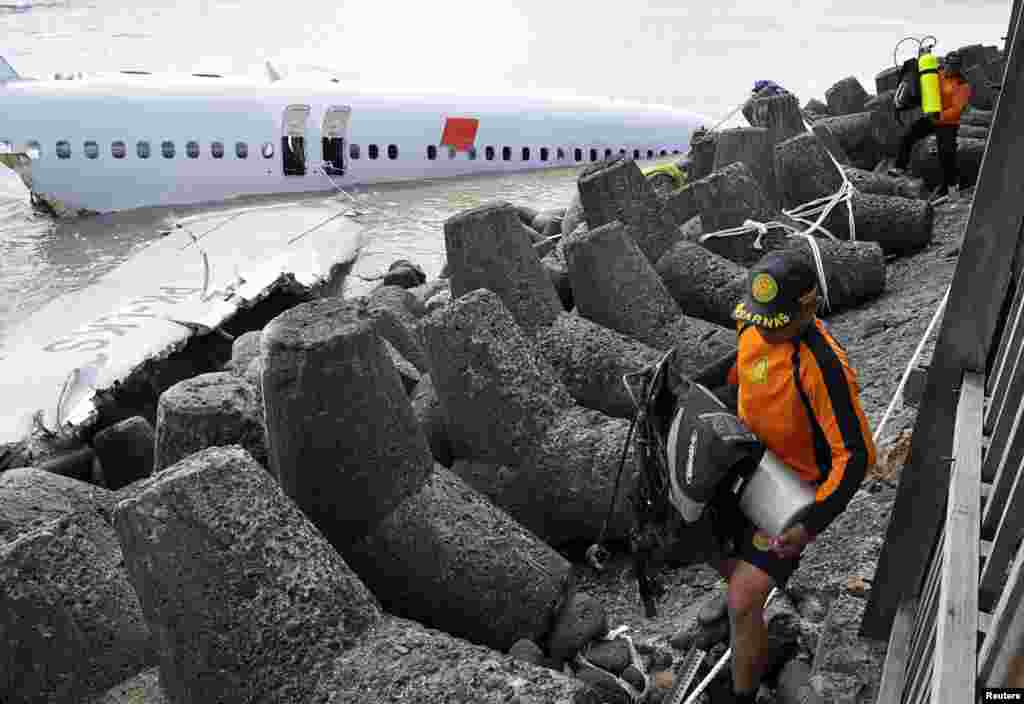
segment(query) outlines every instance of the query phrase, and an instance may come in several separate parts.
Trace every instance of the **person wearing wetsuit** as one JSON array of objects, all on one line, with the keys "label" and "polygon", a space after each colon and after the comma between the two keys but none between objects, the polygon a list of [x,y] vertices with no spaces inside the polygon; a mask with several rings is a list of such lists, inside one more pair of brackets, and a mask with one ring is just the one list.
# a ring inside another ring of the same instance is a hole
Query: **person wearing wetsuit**
[{"label": "person wearing wetsuit", "polygon": [[737,416],[764,444],[803,479],[816,485],[816,503],[804,520],[777,537],[762,534],[740,510],[733,492],[722,490],[710,506],[714,530],[725,551],[714,566],[728,583],[726,598],[734,650],[733,701],[752,704],[768,661],[768,636],[762,608],[772,587],[783,587],[798,566],[802,550],[842,512],[863,481],[867,468],[875,462],[876,450],[859,397],[859,383],[845,351],[817,317],[817,275],[811,259],[800,249],[770,252],[750,269],[745,297],[733,310],[738,332],[738,348],[731,368],[723,364],[694,379],[710,388],[723,384],[735,401]]}]

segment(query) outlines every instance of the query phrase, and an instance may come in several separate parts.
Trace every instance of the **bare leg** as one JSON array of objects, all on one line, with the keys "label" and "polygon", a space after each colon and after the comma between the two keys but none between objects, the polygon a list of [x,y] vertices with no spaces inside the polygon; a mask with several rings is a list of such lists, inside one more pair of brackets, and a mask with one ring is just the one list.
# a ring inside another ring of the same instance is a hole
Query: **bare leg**
[{"label": "bare leg", "polygon": [[757,688],[767,663],[768,649],[768,632],[764,620],[763,607],[768,594],[774,585],[774,580],[762,570],[743,561],[737,563],[729,579],[728,604],[733,646],[733,686],[736,693],[754,692]]}]

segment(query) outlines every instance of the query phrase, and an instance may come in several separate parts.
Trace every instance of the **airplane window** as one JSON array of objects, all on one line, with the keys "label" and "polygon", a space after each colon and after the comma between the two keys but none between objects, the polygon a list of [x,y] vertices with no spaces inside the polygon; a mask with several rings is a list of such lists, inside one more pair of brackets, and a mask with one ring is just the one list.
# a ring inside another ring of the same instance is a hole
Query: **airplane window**
[{"label": "airplane window", "polygon": [[505,162],[511,160],[511,148],[506,146],[502,148],[502,157]]},{"label": "airplane window", "polygon": [[143,159],[149,159],[151,151],[149,141],[137,141],[137,157]]},{"label": "airplane window", "polygon": [[236,142],[235,151],[237,158],[242,159],[246,159],[248,155],[248,147],[246,142]]},{"label": "airplane window", "polygon": [[619,153],[620,156],[626,156],[627,152],[628,151],[624,148],[620,148]]},{"label": "airplane window", "polygon": [[647,157],[648,159],[652,159],[654,156],[654,151],[649,149],[647,151]]},{"label": "airplane window", "polygon": [[597,161],[598,159],[598,153],[596,149],[592,148],[590,150],[590,160],[593,161]]},{"label": "airplane window", "polygon": [[175,157],[175,146],[173,141],[163,141],[161,147],[163,156],[169,159]]},{"label": "airplane window", "polygon": [[540,148],[540,161],[548,161],[549,153],[549,149],[544,147]]},{"label": "airplane window", "polygon": [[56,152],[59,159],[69,159],[71,155],[71,151],[70,142],[63,140],[56,142]]},{"label": "airplane window", "polygon": [[448,149],[448,157],[450,160],[456,158],[457,151],[455,147],[453,146],[449,146]]},{"label": "airplane window", "polygon": [[84,143],[84,152],[86,157],[90,159],[96,159],[99,154],[99,150],[97,142],[89,140]]},{"label": "airplane window", "polygon": [[663,150],[660,151],[660,156],[665,157],[663,156],[667,156],[667,151],[663,149]]},{"label": "airplane window", "polygon": [[113,157],[117,159],[123,159],[126,154],[126,144],[122,141],[116,141],[111,144],[111,152]]},{"label": "airplane window", "polygon": [[637,160],[641,159],[641,153],[639,149],[634,149],[633,152],[633,159]]},{"label": "airplane window", "polygon": [[562,148],[557,148],[557,152],[556,152],[558,160],[562,160],[566,158],[566,153],[564,149]]},{"label": "airplane window", "polygon": [[485,149],[485,158],[488,160],[494,160],[495,154],[495,150],[493,146],[486,146]]},{"label": "airplane window", "polygon": [[379,155],[379,149],[378,145],[374,144],[370,144],[368,147],[368,155],[371,160],[376,160]]},{"label": "airplane window", "polygon": [[274,154],[274,146],[272,142],[266,142],[262,147],[261,151],[262,155],[265,159],[273,158]]},{"label": "airplane window", "polygon": [[186,153],[189,158],[195,159],[199,157],[200,149],[199,143],[193,140],[186,143]]},{"label": "airplane window", "polygon": [[360,145],[356,144],[350,144],[349,155],[351,159],[360,159]]},{"label": "airplane window", "polygon": [[224,144],[219,141],[215,141],[211,143],[211,156],[215,159],[219,159],[223,158],[224,154]]},{"label": "airplane window", "polygon": [[522,150],[522,160],[525,161],[529,161],[530,159],[530,148],[528,147],[523,147]]},{"label": "airplane window", "polygon": [[435,160],[437,157],[437,147],[434,145],[427,145],[427,158],[430,160]]},{"label": "airplane window", "polygon": [[579,162],[583,160],[583,154],[582,149],[578,148],[574,148],[574,155],[575,161]]},{"label": "airplane window", "polygon": [[477,158],[477,151],[475,147],[470,147],[468,151],[468,158],[471,160],[476,160]]},{"label": "airplane window", "polygon": [[610,148],[606,148],[604,152],[604,156],[606,160],[612,156],[612,151]]},{"label": "airplane window", "polygon": [[32,140],[27,143],[26,148],[26,152],[30,159],[34,160],[39,159],[42,155],[42,150],[41,145],[38,141]]},{"label": "airplane window", "polygon": [[388,158],[393,160],[398,158],[399,151],[397,145],[389,144],[387,150]]}]

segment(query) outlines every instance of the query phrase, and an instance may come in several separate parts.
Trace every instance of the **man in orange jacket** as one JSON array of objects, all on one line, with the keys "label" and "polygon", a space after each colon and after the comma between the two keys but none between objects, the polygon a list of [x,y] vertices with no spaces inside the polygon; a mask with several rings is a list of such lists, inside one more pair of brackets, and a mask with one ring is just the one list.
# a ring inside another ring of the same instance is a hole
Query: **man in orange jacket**
[{"label": "man in orange jacket", "polygon": [[938,156],[943,171],[943,183],[933,194],[933,200],[950,194],[953,188],[953,197],[957,195],[959,184],[959,171],[957,161],[957,135],[961,114],[971,98],[971,88],[961,74],[962,58],[958,52],[952,51],[945,57],[939,76],[942,110],[938,116],[925,116],[913,124],[901,142],[899,153],[895,163],[895,170],[897,174],[905,170],[909,163],[912,148],[917,141],[933,133],[936,137]]},{"label": "man in orange jacket", "polygon": [[782,588],[799,564],[801,551],[839,515],[859,488],[869,466],[875,463],[876,449],[860,400],[858,381],[845,352],[817,316],[817,274],[809,256],[799,248],[768,253],[750,269],[746,294],[733,313],[738,325],[738,349],[732,364],[724,375],[725,364],[717,364],[694,379],[737,401],[737,415],[762,443],[804,479],[816,486],[816,505],[803,520],[780,536],[763,535],[740,510],[731,491],[720,494],[713,502],[712,526],[725,550],[714,566],[728,583],[726,598],[734,650],[732,702],[752,704],[768,662],[768,638],[762,607],[772,587]]}]

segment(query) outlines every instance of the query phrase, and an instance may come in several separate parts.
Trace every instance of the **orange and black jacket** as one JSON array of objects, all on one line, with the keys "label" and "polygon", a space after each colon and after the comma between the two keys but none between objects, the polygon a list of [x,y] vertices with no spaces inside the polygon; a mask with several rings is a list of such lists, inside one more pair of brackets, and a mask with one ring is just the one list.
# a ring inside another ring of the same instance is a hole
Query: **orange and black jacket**
[{"label": "orange and black jacket", "polygon": [[863,481],[868,467],[875,463],[876,449],[859,398],[859,385],[846,353],[820,320],[816,319],[798,339],[779,344],[765,343],[757,328],[748,324],[738,324],[738,348],[735,361],[727,373],[727,383],[738,386],[738,416],[766,446],[805,480],[815,483],[817,502],[803,523],[814,536],[821,533],[845,508]]},{"label": "orange and black jacket", "polygon": [[939,70],[939,78],[942,110],[934,123],[938,126],[959,126],[961,113],[968,104],[971,97],[971,89],[969,84],[959,76],[953,76]]}]

